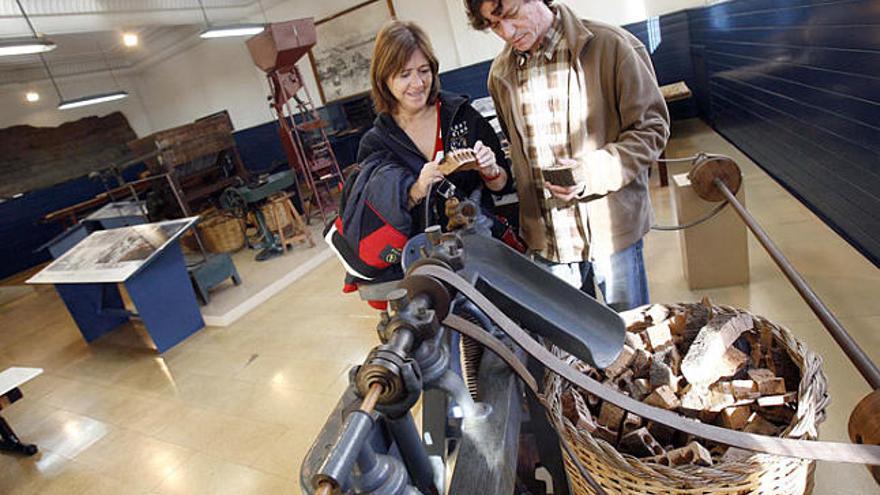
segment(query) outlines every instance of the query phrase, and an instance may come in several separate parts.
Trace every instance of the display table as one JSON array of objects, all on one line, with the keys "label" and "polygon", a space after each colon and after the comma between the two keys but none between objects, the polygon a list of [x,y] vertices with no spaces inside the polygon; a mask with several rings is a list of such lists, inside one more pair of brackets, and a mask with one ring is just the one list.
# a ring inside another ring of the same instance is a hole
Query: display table
[{"label": "display table", "polygon": [[85,340],[91,342],[129,320],[132,315],[125,307],[117,285],[123,283],[136,308],[137,312],[159,352],[167,350],[202,328],[204,324],[188,274],[182,251],[177,240],[180,235],[194,224],[198,217],[132,226],[94,232],[29,280],[28,284],[54,284]]},{"label": "display table", "polygon": [[34,252],[41,252],[44,248],[48,250],[53,259],[56,259],[88,236],[91,232],[133,225],[143,224],[147,221],[143,210],[144,202],[123,201],[109,203],[75,224],[34,250]]},{"label": "display table", "polygon": [[96,230],[96,226],[91,222],[86,222],[80,221],[65,230],[34,250],[35,253],[47,249],[53,259],[56,259],[87,237],[91,233]]},{"label": "display table", "polygon": [[[0,411],[22,398],[23,395],[19,387],[44,372],[41,368],[27,368],[13,367],[0,372]],[[5,419],[0,416],[0,450],[28,455],[34,455],[38,450],[35,445],[22,443]]]},{"label": "display table", "polygon": [[[691,290],[746,284],[749,280],[748,237],[745,224],[739,220],[733,208],[728,206],[716,216],[701,224],[679,232],[683,258],[684,276]],[[673,198],[678,224],[690,223],[704,216],[718,204],[701,200],[693,190],[687,174],[673,175]],[[744,187],[740,187],[736,197],[744,205]]]},{"label": "display table", "polygon": [[85,220],[98,223],[104,230],[109,229],[129,226],[143,224],[147,222],[146,215],[145,202],[141,201],[128,200],[108,203],[98,210],[87,216]]}]

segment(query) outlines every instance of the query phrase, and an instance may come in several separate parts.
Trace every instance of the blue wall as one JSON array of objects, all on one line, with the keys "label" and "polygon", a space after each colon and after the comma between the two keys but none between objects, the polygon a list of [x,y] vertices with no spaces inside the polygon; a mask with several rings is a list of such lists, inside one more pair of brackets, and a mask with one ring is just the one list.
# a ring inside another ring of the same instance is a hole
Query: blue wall
[{"label": "blue wall", "polygon": [[488,96],[488,90],[487,83],[489,70],[492,62],[490,59],[486,61],[452,70],[443,72],[440,75],[441,89],[454,93],[467,95],[472,99],[476,99]]},{"label": "blue wall", "polygon": [[[683,11],[659,17],[657,21],[659,31],[653,40],[649,35],[649,26],[652,21],[640,22],[622,26],[635,35],[650,51],[652,47],[651,57],[660,86],[683,81],[693,90],[696,85],[690,51],[691,46],[690,33],[687,13]],[[697,116],[697,106],[694,98],[682,101],[674,102],[669,105],[670,113],[673,119],[691,118]]]},{"label": "blue wall", "polygon": [[880,265],[880,89],[880,1],[740,0],[688,12],[695,72],[700,92],[698,99],[703,113],[712,126],[751,158],[875,264]]},{"label": "blue wall", "polygon": [[[50,259],[49,253],[45,249],[38,252],[34,250],[62,231],[60,222],[41,223],[40,219],[49,213],[92,198],[106,190],[99,180],[90,180],[85,176],[47,188],[30,192],[19,197],[0,203],[0,267],[0,278],[4,278]],[[144,170],[143,165],[135,165],[122,172],[127,181],[137,180],[137,174]]]}]

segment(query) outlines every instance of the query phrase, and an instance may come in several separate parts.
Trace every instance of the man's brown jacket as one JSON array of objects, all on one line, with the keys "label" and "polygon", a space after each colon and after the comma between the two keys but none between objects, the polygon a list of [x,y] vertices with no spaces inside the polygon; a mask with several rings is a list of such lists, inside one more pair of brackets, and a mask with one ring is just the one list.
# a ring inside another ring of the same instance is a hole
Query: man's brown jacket
[{"label": "man's brown jacket", "polygon": [[[648,52],[635,36],[621,28],[581,19],[565,5],[558,5],[566,41],[572,50],[573,69],[569,87],[570,141],[572,156],[584,169],[587,186],[579,201],[588,201],[591,257],[611,254],[632,245],[647,233],[654,220],[648,190],[648,170],[663,150],[669,135],[669,117],[667,107],[659,89]],[[515,88],[515,56],[509,44],[495,59],[489,74],[488,85],[498,116],[511,144],[511,156],[520,204],[520,223],[523,236],[531,249],[542,249],[546,243],[546,231],[539,203],[544,200],[534,182],[523,147],[523,119],[518,94]]]}]

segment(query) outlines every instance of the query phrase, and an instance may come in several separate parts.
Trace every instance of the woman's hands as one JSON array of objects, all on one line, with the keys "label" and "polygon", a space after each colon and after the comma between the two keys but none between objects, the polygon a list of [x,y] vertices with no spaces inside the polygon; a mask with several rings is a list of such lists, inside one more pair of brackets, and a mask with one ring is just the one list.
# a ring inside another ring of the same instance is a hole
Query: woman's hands
[{"label": "woman's hands", "polygon": [[411,205],[419,204],[427,195],[429,187],[434,184],[440,181],[443,177],[442,173],[438,170],[439,161],[432,161],[424,164],[416,181],[411,187],[409,191],[409,197]]},{"label": "woman's hands", "polygon": [[473,149],[478,161],[479,169],[480,174],[484,177],[492,177],[497,176],[502,169],[497,165],[496,157],[494,151],[489,147],[483,144],[482,141],[476,141]]},{"label": "woman's hands", "polygon": [[479,166],[479,172],[489,189],[496,191],[502,189],[507,179],[504,169],[498,165],[494,151],[489,147],[483,144],[482,141],[477,141],[473,147]]},{"label": "woman's hands", "polygon": [[[473,147],[479,166],[478,170],[489,189],[496,191],[502,189],[507,180],[507,175],[504,169],[498,165],[494,151],[478,140]],[[429,187],[442,180],[444,176],[439,169],[439,161],[432,161],[424,164],[416,181],[409,190],[410,207],[419,203],[427,196]]]}]

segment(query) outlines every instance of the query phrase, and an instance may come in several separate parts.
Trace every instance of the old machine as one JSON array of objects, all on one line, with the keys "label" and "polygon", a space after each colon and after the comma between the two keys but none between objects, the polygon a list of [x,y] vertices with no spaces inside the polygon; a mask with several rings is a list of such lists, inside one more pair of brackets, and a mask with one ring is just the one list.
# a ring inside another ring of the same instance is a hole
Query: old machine
[{"label": "old machine", "polygon": [[[269,175],[255,183],[230,187],[223,191],[219,199],[220,206],[231,213],[235,217],[244,219],[249,212],[255,217],[257,225],[258,239],[254,244],[249,238],[245,238],[249,247],[259,251],[254,258],[258,261],[264,261],[283,253],[285,240],[283,233],[283,227],[279,218],[273,218],[279,231],[277,235],[270,228],[263,210],[259,205],[265,203],[267,199],[279,194],[285,195],[284,190],[295,184],[295,178],[292,171],[286,170]],[[285,197],[284,203],[295,224],[293,237],[308,237],[300,217],[294,206]],[[312,242],[309,236],[308,241]]]},{"label": "old machine", "polygon": [[303,179],[307,190],[303,191],[297,184],[307,220],[311,215],[310,206],[314,206],[325,224],[328,213],[332,208],[331,188],[340,185],[343,179],[338,162],[328,139],[326,130],[329,125],[317,112],[296,63],[316,44],[316,29],[312,18],[269,24],[263,32],[249,39],[247,46],[255,65],[265,72],[272,93],[268,98],[279,125],[278,132],[291,169]]},{"label": "old machine", "polygon": [[199,203],[227,188],[249,179],[249,174],[238,153],[232,133],[233,127],[228,113],[224,111],[199,119],[193,123],[157,132],[128,143],[129,147],[135,154],[146,157],[144,161],[151,175],[156,176],[168,174],[172,194],[161,194],[156,191],[147,198],[151,212],[167,208],[176,209],[178,205],[174,195],[182,198],[183,216],[189,216],[198,209]]},{"label": "old machine", "polygon": [[[380,344],[370,351],[362,364],[350,370],[350,383],[302,463],[299,480],[304,492],[324,495],[344,493],[411,494],[500,494],[525,492],[517,479],[517,460],[528,447],[520,444],[520,431],[527,426],[535,438],[540,462],[549,472],[555,494],[569,492],[563,461],[574,464],[581,481],[594,493],[606,493],[567,445],[556,438],[559,417],[545,413],[546,391],[539,386],[545,369],[615,406],[688,435],[753,452],[806,459],[866,464],[880,483],[880,409],[880,373],[735,197],[742,178],[737,164],[727,157],[700,155],[690,175],[696,192],[706,201],[729,203],[747,224],[874,390],[852,413],[849,429],[853,444],[780,438],[731,430],[691,420],[670,411],[642,403],[578,371],[547,348],[550,343],[591,366],[604,369],[615,361],[623,348],[626,328],[618,314],[549,274],[502,243],[474,232],[473,222],[454,232],[443,233],[435,226],[409,244],[404,257],[406,276],[392,295],[377,327]],[[451,331],[465,338],[465,381],[454,371],[457,359],[447,343]],[[421,397],[424,430],[420,436],[411,411]],[[486,349],[476,363],[468,362],[469,349]],[[529,408],[522,408],[523,388]],[[472,387],[480,402],[474,401],[468,387]]]}]

